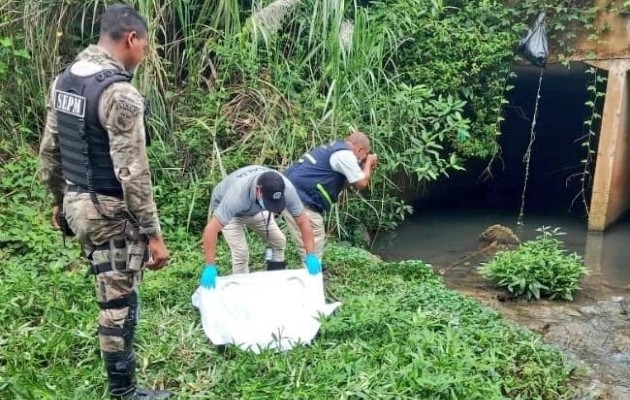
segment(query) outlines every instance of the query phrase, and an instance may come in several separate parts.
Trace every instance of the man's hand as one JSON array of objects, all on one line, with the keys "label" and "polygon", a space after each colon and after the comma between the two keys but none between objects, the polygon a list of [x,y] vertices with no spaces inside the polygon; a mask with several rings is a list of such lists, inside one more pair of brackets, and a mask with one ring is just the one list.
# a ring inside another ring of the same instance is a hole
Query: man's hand
[{"label": "man's hand", "polygon": [[203,271],[200,281],[200,285],[204,288],[209,289],[214,289],[216,286],[216,278],[218,274],[217,268],[215,264],[206,264]]},{"label": "man's hand", "polygon": [[169,258],[169,253],[161,236],[150,236],[148,244],[148,249],[150,253],[151,258],[146,262],[146,267],[151,270],[159,270],[165,266]]},{"label": "man's hand", "polygon": [[56,230],[60,230],[59,217],[61,210],[59,206],[54,206],[52,212],[52,222],[53,228]]},{"label": "man's hand", "polygon": [[313,253],[309,253],[306,255],[305,264],[307,269],[310,275],[316,275],[320,273],[322,269],[321,262],[317,256]]},{"label": "man's hand", "polygon": [[368,187],[369,185],[372,174],[375,170],[378,159],[377,155],[369,152],[360,165],[362,171],[365,176],[361,179],[351,184],[358,190],[362,190]]},{"label": "man's hand", "polygon": [[366,164],[369,165],[372,170],[374,170],[376,166],[378,161],[378,157],[377,155],[372,153],[373,154],[368,154],[366,158]]}]

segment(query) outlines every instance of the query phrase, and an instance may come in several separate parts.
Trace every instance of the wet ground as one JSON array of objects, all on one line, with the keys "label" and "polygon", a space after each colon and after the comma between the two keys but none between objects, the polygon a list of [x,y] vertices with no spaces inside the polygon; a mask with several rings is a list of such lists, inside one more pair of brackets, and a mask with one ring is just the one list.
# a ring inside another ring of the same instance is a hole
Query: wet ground
[{"label": "wet ground", "polygon": [[[623,220],[604,234],[588,233],[584,219],[542,214],[526,216],[523,227],[517,226],[515,214],[484,210],[441,210],[422,213],[406,222],[395,234],[378,237],[373,250],[386,260],[421,259],[431,264],[443,276],[447,286],[472,297],[502,313],[505,317],[542,334],[546,342],[557,345],[578,364],[586,368],[588,376],[579,383],[585,393],[578,398],[630,400],[630,220]],[[576,296],[574,302],[554,301],[541,301],[533,302],[506,300],[504,294],[488,283],[475,271],[479,263],[487,261],[492,255],[478,251],[478,237],[489,225],[501,224],[511,228],[523,241],[537,237],[536,227],[544,226],[561,227],[567,234],[561,238],[567,249],[582,255],[591,273],[583,282],[583,288]]]}]

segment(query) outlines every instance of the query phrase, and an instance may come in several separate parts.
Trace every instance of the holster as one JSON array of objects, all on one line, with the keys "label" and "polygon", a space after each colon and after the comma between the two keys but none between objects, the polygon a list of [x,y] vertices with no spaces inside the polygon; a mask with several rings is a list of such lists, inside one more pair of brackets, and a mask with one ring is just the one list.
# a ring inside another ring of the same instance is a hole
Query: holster
[{"label": "holster", "polygon": [[127,223],[125,230],[127,261],[127,269],[134,271],[139,271],[143,269],[145,262],[149,259],[148,242],[148,236],[139,233],[139,227],[131,223]]},{"label": "holster", "polygon": [[62,210],[58,215],[57,220],[57,222],[63,235],[67,237],[74,237],[75,235],[68,223],[64,213]]}]

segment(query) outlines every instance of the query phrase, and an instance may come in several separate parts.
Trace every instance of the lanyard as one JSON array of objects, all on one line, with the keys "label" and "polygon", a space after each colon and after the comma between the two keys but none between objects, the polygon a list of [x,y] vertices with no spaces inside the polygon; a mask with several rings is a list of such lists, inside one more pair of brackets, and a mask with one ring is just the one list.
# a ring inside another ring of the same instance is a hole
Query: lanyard
[{"label": "lanyard", "polygon": [[[270,260],[271,262],[272,253],[269,242],[269,226],[271,218],[272,213],[270,211],[267,219],[265,228],[266,234],[266,239],[265,256],[265,261],[269,262]],[[263,219],[264,221],[264,216]]]},{"label": "lanyard", "polygon": [[266,232],[266,243],[268,247],[269,245],[269,226],[272,213],[269,211],[267,212],[269,213],[268,215],[265,228]]}]

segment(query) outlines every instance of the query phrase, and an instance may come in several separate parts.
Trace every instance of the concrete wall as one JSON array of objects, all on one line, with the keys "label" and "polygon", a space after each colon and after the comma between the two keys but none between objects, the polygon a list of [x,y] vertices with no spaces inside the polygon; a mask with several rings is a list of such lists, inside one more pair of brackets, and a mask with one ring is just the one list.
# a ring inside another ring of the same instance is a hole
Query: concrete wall
[{"label": "concrete wall", "polygon": [[[600,11],[597,17],[596,23],[597,29],[601,32],[596,40],[589,40],[590,32],[585,30],[583,26],[579,24],[567,27],[567,31],[575,35],[575,38],[569,41],[571,47],[575,49],[574,53],[568,57],[570,61],[601,60],[607,60],[621,58],[630,58],[630,15],[626,15],[615,12]],[[556,47],[552,41],[550,44],[548,63],[553,63],[558,62],[558,54],[562,53],[562,49]],[[619,4],[625,0],[597,0],[593,1],[604,10],[605,6],[608,2]],[[547,16],[547,26],[553,23],[553,17]]]},{"label": "concrete wall", "polygon": [[603,231],[616,221],[622,214],[630,208],[630,112],[628,71],[630,67],[630,60],[614,60],[598,64],[609,71],[596,165],[589,219],[589,230]]},{"label": "concrete wall", "polygon": [[[630,58],[630,15],[623,15],[616,12],[601,12],[597,19],[597,26],[601,29],[605,29],[606,33],[601,34],[597,41],[588,40],[588,33],[579,27],[571,31],[577,34],[575,45],[577,51],[569,59],[573,61],[588,60],[602,60],[620,58]],[[611,0],[597,0],[596,3],[602,7]],[[615,0],[614,3],[622,3],[622,0]]]},{"label": "concrete wall", "polygon": [[[573,30],[577,35],[574,46],[577,50],[569,59],[573,61],[585,61],[599,68],[608,70],[608,78],[593,185],[588,224],[589,230],[602,232],[609,227],[630,208],[630,100],[630,84],[628,74],[630,67],[630,16],[612,12],[600,12],[597,21],[598,29],[607,28],[597,41],[588,40],[588,32],[580,31],[579,27]],[[610,0],[596,0],[597,5],[604,6]],[[619,5],[623,0],[615,0]]]}]

